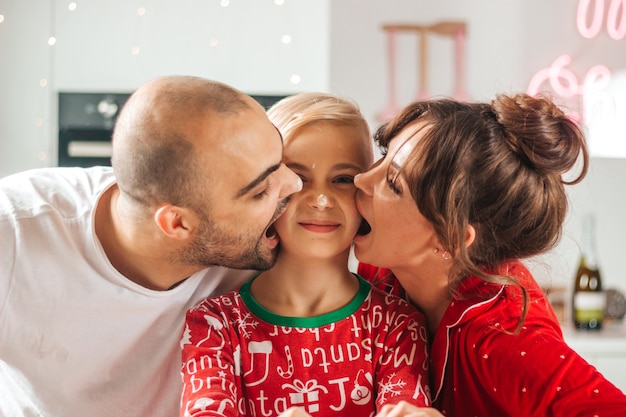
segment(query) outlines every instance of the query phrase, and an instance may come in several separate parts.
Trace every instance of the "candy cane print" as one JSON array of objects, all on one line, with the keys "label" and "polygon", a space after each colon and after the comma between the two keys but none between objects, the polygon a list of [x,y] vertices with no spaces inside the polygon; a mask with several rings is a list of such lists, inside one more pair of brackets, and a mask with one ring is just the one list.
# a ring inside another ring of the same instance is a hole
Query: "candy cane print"
[{"label": "candy cane print", "polygon": [[294,368],[293,361],[289,346],[285,346],[285,353],[287,358],[288,368],[285,372],[282,368],[283,367],[278,366],[277,369],[278,374],[282,377],[287,379],[292,377],[294,373]]}]

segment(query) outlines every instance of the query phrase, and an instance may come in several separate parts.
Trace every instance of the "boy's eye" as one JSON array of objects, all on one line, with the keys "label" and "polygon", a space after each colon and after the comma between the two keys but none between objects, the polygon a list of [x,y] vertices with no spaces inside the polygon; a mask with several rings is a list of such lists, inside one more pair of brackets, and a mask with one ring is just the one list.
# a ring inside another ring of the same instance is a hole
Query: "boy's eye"
[{"label": "boy's eye", "polygon": [[303,184],[303,185],[308,183],[309,181],[308,177],[305,175],[301,173],[294,170],[294,171],[298,176],[301,180]]},{"label": "boy's eye", "polygon": [[333,181],[334,183],[345,184],[350,184],[354,183],[354,176],[348,175],[341,175],[343,176],[336,177]]}]

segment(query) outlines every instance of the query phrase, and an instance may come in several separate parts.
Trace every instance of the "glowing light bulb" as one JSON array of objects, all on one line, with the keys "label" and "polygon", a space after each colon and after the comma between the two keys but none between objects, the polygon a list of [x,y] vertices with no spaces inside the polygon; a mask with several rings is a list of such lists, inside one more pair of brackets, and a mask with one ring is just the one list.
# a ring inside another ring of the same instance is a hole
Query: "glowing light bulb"
[{"label": "glowing light bulb", "polygon": [[140,51],[140,48],[137,46],[135,46],[131,48],[131,54],[137,56],[135,55],[139,55]]},{"label": "glowing light bulb", "polygon": [[293,74],[292,76],[291,74],[290,80],[292,84],[299,84],[301,81],[301,77],[297,74]]},{"label": "glowing light bulb", "polygon": [[140,7],[137,9],[137,13],[140,17],[141,16],[145,15],[146,11],[146,8],[144,7]]},{"label": "glowing light bulb", "polygon": [[48,39],[48,43],[51,47],[52,46],[56,44],[56,38],[53,36]]},{"label": "glowing light bulb", "polygon": [[77,3],[75,2],[70,2],[68,5],[68,10],[71,11],[75,11],[77,7]]},{"label": "glowing light bulb", "polygon": [[284,44],[288,44],[291,43],[292,39],[290,35],[283,35],[281,38],[281,42]]},{"label": "glowing light bulb", "polygon": [[46,87],[47,85],[47,79],[43,78],[45,79],[41,79],[39,84],[40,84],[41,87]]},{"label": "glowing light bulb", "polygon": [[4,15],[0,15],[0,23],[4,22]]}]

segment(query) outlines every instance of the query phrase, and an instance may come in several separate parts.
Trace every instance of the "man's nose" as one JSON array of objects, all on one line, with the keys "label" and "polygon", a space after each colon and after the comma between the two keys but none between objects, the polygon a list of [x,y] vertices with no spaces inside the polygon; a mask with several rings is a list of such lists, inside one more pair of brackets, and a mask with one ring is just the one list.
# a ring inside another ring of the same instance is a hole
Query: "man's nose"
[{"label": "man's nose", "polygon": [[285,165],[283,164],[279,169],[281,172],[281,186],[280,197],[281,199],[301,190],[303,185],[301,178],[294,172]]}]

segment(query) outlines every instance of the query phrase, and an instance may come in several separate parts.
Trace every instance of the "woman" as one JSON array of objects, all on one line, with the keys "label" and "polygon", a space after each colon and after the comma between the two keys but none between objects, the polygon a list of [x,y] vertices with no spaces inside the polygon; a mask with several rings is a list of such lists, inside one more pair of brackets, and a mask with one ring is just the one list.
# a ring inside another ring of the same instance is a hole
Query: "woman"
[{"label": "woman", "polygon": [[[626,411],[626,396],[565,344],[558,322],[542,291],[520,260],[547,251],[558,241],[568,205],[564,185],[578,183],[588,169],[588,155],[581,129],[549,100],[522,95],[512,97],[500,95],[491,103],[462,103],[446,99],[412,103],[376,132],[375,139],[385,155],[371,170],[356,177],[357,207],[370,228],[355,238],[355,254],[362,263],[380,266],[381,270],[362,264],[359,271],[367,279],[396,278],[410,300],[426,315],[431,339],[431,393],[434,406],[448,417],[477,416],[623,416]],[[406,402],[384,408],[382,415],[432,415],[433,411],[420,411]],[[572,181],[564,180],[564,174],[578,166]]]}]

